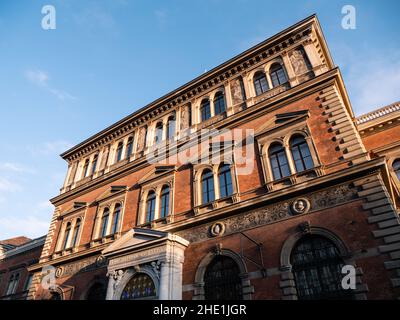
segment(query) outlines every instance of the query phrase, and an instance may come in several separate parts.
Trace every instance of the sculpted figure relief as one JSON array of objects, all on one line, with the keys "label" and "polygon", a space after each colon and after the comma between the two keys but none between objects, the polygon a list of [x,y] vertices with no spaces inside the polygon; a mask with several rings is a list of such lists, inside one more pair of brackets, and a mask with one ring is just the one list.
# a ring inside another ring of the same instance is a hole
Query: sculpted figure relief
[{"label": "sculpted figure relief", "polygon": [[138,140],[138,151],[142,151],[143,150],[145,145],[146,131],[146,127],[141,127],[139,131]]},{"label": "sculpted figure relief", "polygon": [[294,50],[293,50],[290,55],[290,60],[296,75],[300,75],[305,73],[309,71],[309,67],[307,61],[306,63],[304,51],[302,48],[298,48]]},{"label": "sculpted figure relief", "polygon": [[183,107],[181,111],[181,123],[180,128],[181,130],[185,129],[189,127],[189,122],[190,124],[189,117],[190,113],[189,112],[189,106],[187,105]]},{"label": "sculpted figure relief", "polygon": [[231,81],[231,88],[232,100],[234,105],[243,102],[243,94],[242,89],[241,78],[237,78]]}]

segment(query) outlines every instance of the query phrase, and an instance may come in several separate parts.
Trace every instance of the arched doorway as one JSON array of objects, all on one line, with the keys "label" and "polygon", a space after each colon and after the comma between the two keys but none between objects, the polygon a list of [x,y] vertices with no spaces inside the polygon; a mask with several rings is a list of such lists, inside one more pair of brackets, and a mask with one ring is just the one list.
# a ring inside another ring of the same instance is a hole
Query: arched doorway
[{"label": "arched doorway", "polygon": [[353,297],[350,291],[342,289],[341,282],[344,275],[340,272],[344,264],[340,254],[339,250],[332,241],[322,236],[316,235],[307,235],[300,239],[296,244],[291,253],[291,261],[292,269],[295,279],[298,299],[306,300],[327,299],[331,300],[352,299]]},{"label": "arched doorway", "polygon": [[62,300],[62,297],[60,293],[58,292],[54,292],[56,291],[52,292],[51,291],[51,295],[49,299],[50,300]]},{"label": "arched doorway", "polygon": [[104,284],[99,282],[95,282],[90,288],[87,294],[86,299],[87,300],[105,300],[106,296],[106,288]]},{"label": "arched doorway", "polygon": [[227,256],[217,255],[208,265],[204,275],[204,282],[205,300],[239,300],[243,299],[242,290],[242,281],[239,275],[240,271],[239,267],[233,259]]},{"label": "arched doorway", "polygon": [[140,273],[136,273],[128,282],[122,292],[120,299],[123,300],[146,299],[153,299],[157,296],[154,282],[148,274],[142,272]]}]

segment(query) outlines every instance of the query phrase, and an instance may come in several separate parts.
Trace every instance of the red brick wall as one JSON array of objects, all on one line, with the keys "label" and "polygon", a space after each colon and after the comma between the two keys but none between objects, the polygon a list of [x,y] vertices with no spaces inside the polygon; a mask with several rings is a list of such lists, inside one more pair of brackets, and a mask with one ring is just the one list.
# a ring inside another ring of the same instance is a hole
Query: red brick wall
[{"label": "red brick wall", "polygon": [[[32,264],[38,262],[43,247],[41,246],[33,249],[0,261],[0,272],[1,276],[0,289],[0,297],[6,294],[7,287],[11,276],[14,272],[19,272],[20,276],[18,284],[16,291],[16,294],[23,292],[25,284],[27,280],[29,272],[27,270],[27,266]],[[17,266],[21,266],[19,269],[13,269]]]}]

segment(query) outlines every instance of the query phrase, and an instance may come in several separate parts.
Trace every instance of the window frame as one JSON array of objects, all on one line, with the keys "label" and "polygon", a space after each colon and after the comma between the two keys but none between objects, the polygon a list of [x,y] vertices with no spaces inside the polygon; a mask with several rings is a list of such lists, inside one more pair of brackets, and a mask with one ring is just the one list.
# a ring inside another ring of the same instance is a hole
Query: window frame
[{"label": "window frame", "polygon": [[[261,70],[259,70],[255,72],[253,76],[253,84],[254,88],[255,96],[257,96],[261,95],[270,90],[268,80],[265,72]],[[264,88],[262,81],[263,80],[265,80],[265,84],[266,88]]]},{"label": "window frame", "polygon": [[[205,98],[201,101],[200,106],[200,116],[201,122],[204,122],[208,120],[212,117],[211,108],[211,102],[209,98]],[[204,110],[206,111],[203,111]]]}]

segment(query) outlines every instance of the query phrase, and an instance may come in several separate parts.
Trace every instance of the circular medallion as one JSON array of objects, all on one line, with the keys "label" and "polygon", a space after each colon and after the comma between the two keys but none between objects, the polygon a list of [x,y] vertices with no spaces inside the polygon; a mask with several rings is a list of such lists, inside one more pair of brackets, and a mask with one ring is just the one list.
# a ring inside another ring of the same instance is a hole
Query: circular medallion
[{"label": "circular medallion", "polygon": [[64,271],[64,268],[62,267],[58,267],[55,272],[55,276],[56,278],[60,278],[62,275]]},{"label": "circular medallion", "polygon": [[302,214],[307,213],[310,209],[310,202],[305,198],[297,198],[291,205],[291,210],[293,214]]},{"label": "circular medallion", "polygon": [[210,234],[215,237],[223,235],[225,231],[225,225],[221,222],[215,222],[210,228]]}]

